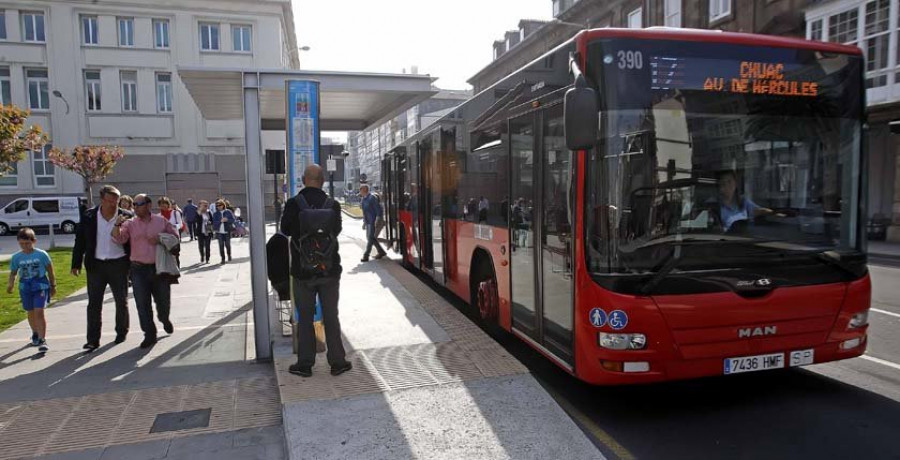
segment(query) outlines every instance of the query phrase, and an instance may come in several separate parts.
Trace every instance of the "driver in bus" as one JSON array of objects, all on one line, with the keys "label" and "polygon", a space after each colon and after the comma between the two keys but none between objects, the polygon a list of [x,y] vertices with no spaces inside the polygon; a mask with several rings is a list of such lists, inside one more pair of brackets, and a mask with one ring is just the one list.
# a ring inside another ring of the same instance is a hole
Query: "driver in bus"
[{"label": "driver in bus", "polygon": [[737,176],[735,172],[731,170],[725,170],[717,173],[717,179],[719,195],[719,216],[721,220],[723,231],[728,232],[737,221],[744,221],[748,224],[752,223],[754,218],[762,216],[766,216],[776,214],[773,210],[758,205],[748,198],[742,196],[737,193]]}]

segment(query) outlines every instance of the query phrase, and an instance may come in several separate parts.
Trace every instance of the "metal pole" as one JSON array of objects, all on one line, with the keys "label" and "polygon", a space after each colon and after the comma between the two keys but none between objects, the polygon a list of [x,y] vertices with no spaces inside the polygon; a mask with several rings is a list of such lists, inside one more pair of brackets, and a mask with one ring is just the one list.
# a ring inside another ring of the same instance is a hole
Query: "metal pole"
[{"label": "metal pole", "polygon": [[273,178],[274,176],[273,187],[274,195],[273,206],[275,217],[276,232],[280,232],[280,212],[278,190],[278,184],[277,161],[275,167]]},{"label": "metal pole", "polygon": [[330,195],[333,200],[334,198],[334,172],[332,171],[328,174],[330,174],[329,183]]},{"label": "metal pole", "polygon": [[266,238],[264,214],[264,190],[262,181],[263,163],[261,148],[261,128],[259,94],[260,78],[259,73],[243,73],[243,82],[247,197],[247,203],[250,232],[251,282],[253,298],[253,316],[255,336],[256,359],[268,361],[272,359],[272,344],[268,292],[265,242]]}]

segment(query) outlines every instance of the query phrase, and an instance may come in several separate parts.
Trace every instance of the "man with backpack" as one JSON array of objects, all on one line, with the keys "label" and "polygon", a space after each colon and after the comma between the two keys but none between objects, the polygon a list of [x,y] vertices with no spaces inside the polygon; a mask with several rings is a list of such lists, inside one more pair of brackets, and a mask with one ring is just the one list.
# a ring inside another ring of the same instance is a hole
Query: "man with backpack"
[{"label": "man with backpack", "polygon": [[351,369],[352,365],[346,359],[346,353],[342,343],[338,307],[341,268],[337,237],[342,229],[340,204],[326,195],[322,188],[324,181],[324,172],[319,165],[314,164],[307,167],[303,176],[304,189],[286,202],[281,221],[281,232],[290,236],[291,272],[295,306],[299,311],[299,350],[297,363],[290,366],[289,373],[310,378],[316,355],[316,343],[313,321],[316,308],[316,296],[321,300],[326,339],[327,357],[333,375],[338,375]]}]

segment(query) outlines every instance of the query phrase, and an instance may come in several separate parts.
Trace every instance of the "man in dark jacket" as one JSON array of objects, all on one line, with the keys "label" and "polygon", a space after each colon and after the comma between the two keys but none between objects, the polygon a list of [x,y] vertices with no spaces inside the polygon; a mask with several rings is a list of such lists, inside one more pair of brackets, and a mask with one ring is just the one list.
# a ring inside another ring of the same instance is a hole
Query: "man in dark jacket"
[{"label": "man in dark jacket", "polygon": [[[341,268],[339,255],[336,248],[333,254],[330,268],[326,274],[311,273],[302,265],[297,242],[303,236],[299,214],[301,209],[300,194],[311,209],[322,209],[329,198],[322,189],[324,182],[324,172],[320,166],[313,164],[306,168],[303,178],[304,187],[298,195],[287,200],[281,222],[281,231],[291,237],[291,270],[295,307],[299,309],[299,350],[297,363],[288,369],[291,373],[305,377],[311,376],[316,354],[315,332],[313,323],[316,307],[317,294],[321,302],[324,321],[328,361],[330,365],[332,375],[338,375],[351,369],[351,363],[346,360],[346,353],[342,343],[338,307]],[[340,204],[332,200],[332,210],[335,214],[333,221],[334,225],[331,234],[336,237],[342,230]]]},{"label": "man in dark jacket", "polygon": [[75,243],[72,256],[71,273],[75,276],[79,275],[83,264],[86,270],[88,299],[87,314],[87,341],[83,348],[89,353],[100,347],[102,306],[107,284],[114,297],[116,309],[115,327],[116,333],[115,343],[120,343],[124,341],[129,328],[129,315],[127,303],[129,260],[129,244],[121,245],[112,240],[111,233],[119,216],[133,217],[132,213],[118,207],[120,192],[114,186],[106,185],[100,189],[100,205],[91,209],[86,210],[77,228]]},{"label": "man in dark jacket", "polygon": [[198,217],[198,207],[194,204],[192,199],[188,199],[186,205],[183,210],[183,215],[185,222],[186,222],[190,237],[190,241],[193,241],[195,237],[195,228],[194,224]]},{"label": "man in dark jacket", "polygon": [[361,261],[366,263],[369,259],[369,256],[373,247],[377,250],[377,254],[373,257],[377,260],[387,255],[377,239],[378,235],[376,223],[383,215],[383,209],[378,199],[373,195],[369,193],[369,188],[368,184],[360,184],[361,205],[367,237],[367,245]]}]

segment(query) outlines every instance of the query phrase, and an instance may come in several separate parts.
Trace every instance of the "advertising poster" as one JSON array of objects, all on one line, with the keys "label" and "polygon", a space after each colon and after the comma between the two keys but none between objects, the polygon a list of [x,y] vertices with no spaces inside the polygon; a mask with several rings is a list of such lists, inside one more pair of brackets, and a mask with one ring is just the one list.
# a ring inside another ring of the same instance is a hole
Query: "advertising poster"
[{"label": "advertising poster", "polygon": [[289,195],[294,196],[302,187],[302,174],[307,166],[318,161],[320,140],[319,123],[319,83],[314,81],[290,80],[286,82],[287,144],[287,163],[289,170]]}]

